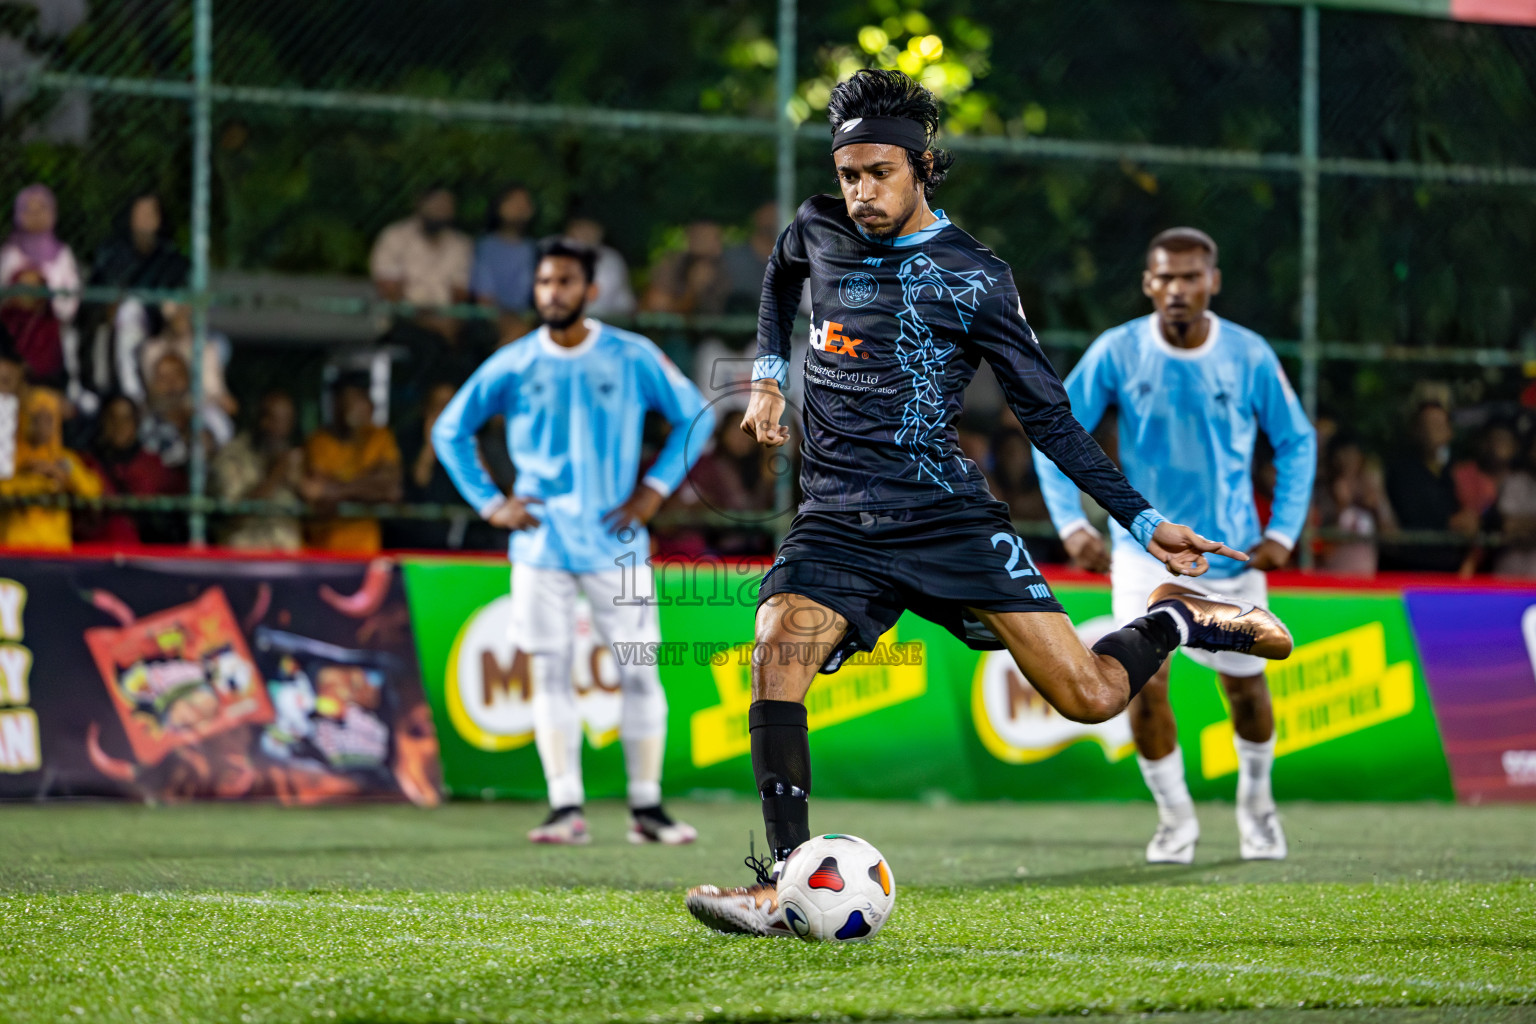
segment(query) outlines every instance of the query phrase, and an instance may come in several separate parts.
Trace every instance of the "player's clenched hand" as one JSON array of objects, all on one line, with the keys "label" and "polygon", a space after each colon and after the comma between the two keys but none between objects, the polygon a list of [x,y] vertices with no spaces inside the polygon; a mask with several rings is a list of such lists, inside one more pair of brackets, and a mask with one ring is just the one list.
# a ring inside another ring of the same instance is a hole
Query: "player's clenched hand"
[{"label": "player's clenched hand", "polygon": [[789,427],[780,422],[785,406],[785,400],[775,380],[762,379],[753,382],[750,401],[741,424],[741,429],[762,444],[775,447],[784,445],[789,440]]},{"label": "player's clenched hand", "polygon": [[514,531],[537,528],[541,524],[541,520],[533,515],[528,507],[533,504],[542,504],[542,499],[535,497],[513,497],[509,498],[488,517],[488,522],[497,527]]},{"label": "player's clenched hand", "polygon": [[1068,535],[1063,541],[1066,551],[1074,565],[1089,572],[1106,573],[1110,570],[1110,557],[1102,537],[1096,530],[1081,528]]},{"label": "player's clenched hand", "polygon": [[1242,561],[1249,561],[1249,556],[1222,543],[1204,538],[1187,527],[1166,521],[1159,524],[1147,546],[1147,550],[1165,564],[1170,574],[1186,576],[1200,576],[1209,569],[1206,554],[1216,554]]},{"label": "player's clenched hand", "polygon": [[1291,552],[1285,545],[1271,538],[1267,538],[1258,545],[1250,550],[1250,569],[1265,571],[1281,568],[1288,562]]},{"label": "player's clenched hand", "polygon": [[642,483],[637,485],[628,499],[622,504],[604,515],[603,522],[611,533],[616,533],[628,527],[645,525],[658,511],[664,500],[663,496],[656,491]]}]

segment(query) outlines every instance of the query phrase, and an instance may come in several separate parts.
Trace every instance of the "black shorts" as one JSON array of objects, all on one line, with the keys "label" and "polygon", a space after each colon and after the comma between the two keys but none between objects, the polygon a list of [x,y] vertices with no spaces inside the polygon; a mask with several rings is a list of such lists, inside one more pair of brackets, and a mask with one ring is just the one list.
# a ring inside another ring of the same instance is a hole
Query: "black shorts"
[{"label": "black shorts", "polygon": [[796,516],[773,564],[761,582],[758,604],[782,593],[803,595],[839,613],[850,623],[847,633],[820,670],[833,673],[851,653],[870,650],[906,609],[947,629],[973,649],[996,650],[1004,646],[967,608],[1001,611],[1063,612],[1015,531],[1005,504],[992,498],[969,496],[948,499],[928,507],[879,511],[802,511]]}]

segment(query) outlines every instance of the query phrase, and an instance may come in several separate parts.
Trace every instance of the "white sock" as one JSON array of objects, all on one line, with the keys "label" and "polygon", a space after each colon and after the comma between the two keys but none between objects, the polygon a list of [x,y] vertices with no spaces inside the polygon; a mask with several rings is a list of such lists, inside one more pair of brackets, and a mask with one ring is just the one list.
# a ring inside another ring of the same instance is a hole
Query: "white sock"
[{"label": "white sock", "polygon": [[1253,813],[1272,812],[1275,808],[1271,785],[1271,771],[1274,760],[1275,736],[1264,742],[1252,742],[1234,734],[1234,742],[1239,763],[1237,797],[1238,803]]},{"label": "white sock", "polygon": [[532,706],[536,744],[546,779],[551,808],[583,805],[584,797],[581,762],[582,727],[571,671],[571,653],[560,651],[530,654],[530,670],[534,692]]},{"label": "white sock", "polygon": [[1187,787],[1181,747],[1176,746],[1168,756],[1156,759],[1148,759],[1138,754],[1137,760],[1145,781],[1154,798],[1162,821],[1173,823],[1193,818],[1194,812],[1192,798]]},{"label": "white sock", "polygon": [[623,698],[620,727],[626,765],[628,804],[633,808],[656,806],[662,802],[661,779],[667,720],[667,702],[655,666],[628,665],[619,669]]}]

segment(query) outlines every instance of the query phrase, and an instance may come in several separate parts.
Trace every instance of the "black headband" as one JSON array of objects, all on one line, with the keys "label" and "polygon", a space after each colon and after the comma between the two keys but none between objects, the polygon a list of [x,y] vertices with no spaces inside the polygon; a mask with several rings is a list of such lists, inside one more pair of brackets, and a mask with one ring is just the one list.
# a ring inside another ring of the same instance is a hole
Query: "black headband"
[{"label": "black headband", "polygon": [[929,144],[926,128],[916,121],[902,117],[866,117],[849,119],[838,126],[833,135],[831,150],[835,152],[845,146],[864,143],[888,144],[919,152],[927,150]]}]

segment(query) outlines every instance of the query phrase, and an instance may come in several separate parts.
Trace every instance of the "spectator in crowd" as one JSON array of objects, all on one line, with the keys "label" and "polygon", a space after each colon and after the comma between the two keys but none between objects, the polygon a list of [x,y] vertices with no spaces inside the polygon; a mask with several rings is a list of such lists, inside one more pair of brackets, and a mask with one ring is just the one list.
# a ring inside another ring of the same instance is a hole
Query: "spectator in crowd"
[{"label": "spectator in crowd", "polygon": [[25,364],[15,350],[5,326],[0,321],[0,480],[9,479],[15,473],[17,440],[21,429],[22,403],[26,388]]},{"label": "spectator in crowd", "polygon": [[[145,192],[134,197],[121,215],[115,233],[96,250],[88,282],[89,286],[130,289],[176,289],[186,286],[190,263],[172,241],[159,196]],[[130,393],[139,393],[141,386],[133,357],[142,341],[158,331],[158,309],[133,296],[115,302],[88,305],[82,315],[82,377],[89,387],[104,388],[113,385]]]},{"label": "spectator in crowd", "polygon": [[[1411,428],[1412,452],[1392,464],[1387,474],[1387,497],[1403,530],[1474,533],[1478,524],[1476,510],[1460,508],[1450,469],[1451,446],[1454,436],[1448,409],[1437,401],[1424,401],[1414,411]],[[1393,550],[1386,568],[1410,571],[1457,572],[1462,564],[1464,545],[1433,543],[1426,545],[1404,545]]]},{"label": "spectator in crowd", "polygon": [[565,236],[594,250],[597,254],[594,282],[597,287],[597,298],[586,306],[587,313],[595,319],[624,318],[633,316],[638,305],[630,283],[630,271],[626,260],[616,249],[603,243],[605,230],[599,222],[590,218],[577,218],[570,221],[565,230]]},{"label": "spectator in crowd", "polygon": [[538,257],[536,244],[526,234],[536,212],[531,193],[526,186],[515,184],[504,189],[497,197],[490,212],[488,233],[478,240],[475,246],[470,288],[478,303],[499,310],[500,337],[503,343],[525,334],[531,326],[533,280]]},{"label": "spectator in crowd", "polygon": [[[57,206],[53,191],[40,183],[22,189],[14,200],[12,233],[0,249],[0,282],[61,290],[78,290],[81,278],[72,249],[56,236]],[[48,299],[16,297],[6,302],[6,323],[34,381],[62,387],[67,381],[63,332],[73,321],[80,302],[76,295],[55,295]]]},{"label": "spectator in crowd", "polygon": [[665,254],[652,269],[642,307],[648,311],[688,314],[720,314],[725,312],[731,284],[723,263],[723,234],[720,224],[710,221],[696,221],[685,230],[685,249]]},{"label": "spectator in crowd", "polygon": [[304,468],[304,454],[295,441],[297,413],[293,398],[283,390],[271,390],[260,399],[254,430],[242,432],[221,449],[211,464],[211,493],[224,501],[262,500],[294,508],[293,514],[271,513],[232,516],[220,532],[220,542],[228,547],[250,550],[298,551],[303,547],[302,527],[297,514],[300,484]]},{"label": "spectator in crowd", "polygon": [[[103,402],[96,426],[96,434],[85,457],[90,468],[102,478],[104,493],[111,495],[136,496],[174,495],[185,492],[185,475],[168,469],[158,457],[145,449],[139,439],[139,411],[133,399],[117,393]],[[165,513],[147,513],[135,515],[124,512],[110,512],[97,517],[82,530],[78,521],[76,535],[81,540],[110,543],[153,542],[178,531],[169,528]]]},{"label": "spectator in crowd", "polygon": [[1388,501],[1381,466],[1378,460],[1368,457],[1352,434],[1335,428],[1316,491],[1314,514],[1317,527],[1360,538],[1322,541],[1318,553],[1318,567],[1331,573],[1367,577],[1374,576],[1378,566],[1377,539],[1395,530],[1395,521]]},{"label": "spectator in crowd", "polygon": [[[192,362],[194,343],[191,308],[187,303],[166,302],[161,305],[163,326],[158,334],[141,345],[134,360],[139,380],[147,380],[153,367],[165,353],[175,351],[190,368]],[[227,388],[225,370],[231,349],[229,339],[221,333],[210,331],[204,346],[201,373],[204,400],[221,411],[227,417],[232,417],[239,407]],[[142,394],[142,389],[125,388],[125,392],[136,398]]]},{"label": "spectator in crowd", "polygon": [[406,502],[446,505],[462,509],[463,514],[450,520],[404,519],[391,522],[386,530],[386,540],[391,548],[431,549],[505,550],[507,542],[507,533],[488,524],[464,501],[439,461],[431,442],[431,432],[439,416],[458,389],[450,382],[439,382],[428,388],[419,421],[409,424],[397,433],[404,469],[403,491]]},{"label": "spectator in crowd", "polygon": [[[59,387],[65,385],[62,327],[48,298],[18,294],[7,296],[0,304],[0,319],[25,367],[29,380],[48,386]],[[46,287],[46,281],[42,273],[34,266],[24,265],[4,280],[7,285],[36,288]]]},{"label": "spectator in crowd", "polygon": [[133,197],[119,220],[116,232],[95,252],[89,281],[92,286],[153,289],[176,289],[187,285],[190,263],[172,241],[158,194],[146,192]]},{"label": "spectator in crowd", "polygon": [[780,232],[777,204],[770,202],[760,206],[753,214],[752,231],[745,242],[724,249],[722,260],[730,288],[726,304],[726,312],[756,314],[760,303],[762,283],[768,262]]},{"label": "spectator in crowd", "polygon": [[337,518],[328,507],[340,502],[395,502],[402,496],[401,454],[389,429],[373,423],[374,409],[366,378],[343,375],[333,387],[333,413],[331,426],[318,429],[306,442],[304,450],[304,474],[299,484],[299,494],[308,502],[325,510],[309,523],[306,531],[308,546],[324,551],[369,554],[382,549],[380,522],[372,518]]},{"label": "spectator in crowd", "polygon": [[1494,558],[1493,573],[1499,576],[1536,580],[1536,434],[1532,434],[1526,446],[1521,464],[1504,479],[1496,504],[1497,526],[1503,534],[1504,544]]},{"label": "spectator in crowd", "polygon": [[1505,479],[1511,474],[1520,458],[1520,444],[1515,432],[1506,424],[1494,423],[1484,428],[1478,439],[1475,457],[1458,461],[1453,465],[1452,476],[1460,509],[1468,511],[1479,521],[1497,502]]},{"label": "spectator in crowd", "polygon": [[659,541],[663,554],[674,557],[743,556],[771,554],[772,540],[766,529],[769,513],[774,506],[776,478],[770,468],[773,459],[784,459],[778,451],[764,448],[739,428],[744,405],[721,413],[711,447],[699,458],[669,503],[669,507],[680,507],[695,513],[721,513],[735,521],[733,526],[668,529]]},{"label": "spectator in crowd", "polygon": [[[80,456],[64,447],[62,438],[64,401],[58,392],[44,387],[27,388],[16,441],[15,474],[8,480],[0,481],[0,494],[13,497],[64,495],[92,498],[102,495],[102,480],[86,466]],[[72,547],[70,509],[34,505],[0,509],[0,547],[63,551]]]},{"label": "spectator in crowd", "polygon": [[[189,462],[193,403],[187,362],[179,352],[167,349],[152,365],[146,384],[145,414],[141,422],[140,437],[145,449],[158,456],[167,467],[185,474]],[[231,440],[234,432],[232,422],[222,408],[206,399],[202,408],[204,442],[211,453]]]},{"label": "spectator in crowd", "polygon": [[433,186],[421,195],[415,215],[386,227],[377,238],[370,259],[371,274],[381,299],[409,303],[417,308],[412,316],[396,316],[385,339],[406,349],[410,364],[397,389],[396,400],[409,403],[418,397],[419,382],[439,377],[453,379],[465,378],[480,361],[473,332],[463,339],[463,322],[443,312],[441,307],[468,302],[475,245],[468,236],[453,227],[457,211],[455,194],[444,186]]}]

